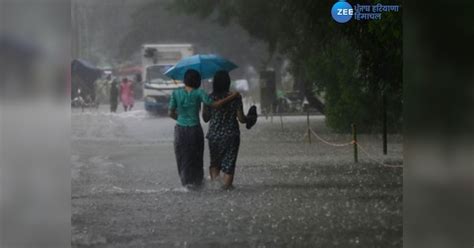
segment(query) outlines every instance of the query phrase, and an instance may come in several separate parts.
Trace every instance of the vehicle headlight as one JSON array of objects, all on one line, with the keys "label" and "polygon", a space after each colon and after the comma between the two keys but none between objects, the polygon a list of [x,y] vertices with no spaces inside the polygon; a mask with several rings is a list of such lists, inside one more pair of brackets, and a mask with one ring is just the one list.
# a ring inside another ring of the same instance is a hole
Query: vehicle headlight
[{"label": "vehicle headlight", "polygon": [[145,98],[145,101],[152,103],[156,103],[157,102],[155,98],[151,97],[149,97],[149,96]]}]

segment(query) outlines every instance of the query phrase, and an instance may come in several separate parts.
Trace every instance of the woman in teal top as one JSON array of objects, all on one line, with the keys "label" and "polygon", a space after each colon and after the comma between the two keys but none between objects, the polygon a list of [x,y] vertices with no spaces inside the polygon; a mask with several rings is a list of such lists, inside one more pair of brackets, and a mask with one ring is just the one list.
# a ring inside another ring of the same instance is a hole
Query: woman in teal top
[{"label": "woman in teal top", "polygon": [[223,99],[218,101],[213,101],[204,90],[199,88],[201,83],[201,75],[195,70],[188,70],[185,74],[184,81],[185,87],[173,91],[169,103],[169,116],[178,121],[175,127],[174,138],[174,147],[178,170],[182,185],[188,187],[198,186],[202,184],[204,172],[203,167],[204,137],[200,123],[199,114],[202,103],[211,107],[217,108],[241,95],[234,93]]}]

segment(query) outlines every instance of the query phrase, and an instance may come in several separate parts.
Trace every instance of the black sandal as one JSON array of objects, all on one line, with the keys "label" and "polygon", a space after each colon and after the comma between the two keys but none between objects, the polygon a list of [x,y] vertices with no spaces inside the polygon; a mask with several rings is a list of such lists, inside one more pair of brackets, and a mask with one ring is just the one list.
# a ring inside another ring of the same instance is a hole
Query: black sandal
[{"label": "black sandal", "polygon": [[257,109],[255,105],[252,105],[249,110],[246,117],[246,128],[249,129],[250,129],[256,124],[258,116],[257,111]]}]

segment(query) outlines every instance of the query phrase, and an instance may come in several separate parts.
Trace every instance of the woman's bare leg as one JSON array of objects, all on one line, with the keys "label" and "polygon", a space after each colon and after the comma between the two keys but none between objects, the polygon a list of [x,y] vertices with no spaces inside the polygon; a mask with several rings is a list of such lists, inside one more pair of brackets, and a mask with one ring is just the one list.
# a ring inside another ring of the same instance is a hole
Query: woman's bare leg
[{"label": "woman's bare leg", "polygon": [[220,169],[217,167],[213,167],[215,166],[211,167],[210,166],[209,171],[211,180],[213,180],[219,177]]},{"label": "woman's bare leg", "polygon": [[223,188],[226,189],[231,189],[233,188],[233,184],[232,186],[234,176],[232,174],[228,174],[224,173],[224,183]]}]

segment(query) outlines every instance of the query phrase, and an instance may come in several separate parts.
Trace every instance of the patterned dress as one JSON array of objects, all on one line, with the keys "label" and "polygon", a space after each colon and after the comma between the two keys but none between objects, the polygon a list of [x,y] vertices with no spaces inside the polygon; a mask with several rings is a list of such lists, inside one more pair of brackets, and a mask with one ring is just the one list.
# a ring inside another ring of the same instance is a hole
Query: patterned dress
[{"label": "patterned dress", "polygon": [[[209,108],[207,109],[210,115],[209,129],[206,137],[208,140],[210,153],[211,167],[218,167],[223,173],[234,175],[235,167],[239,149],[240,141],[240,135],[239,124],[237,118],[237,114],[238,110],[242,110],[242,102],[241,98],[237,98],[218,109]],[[222,99],[229,95],[230,93],[224,95],[220,95],[211,94],[210,96],[214,101]]]}]

